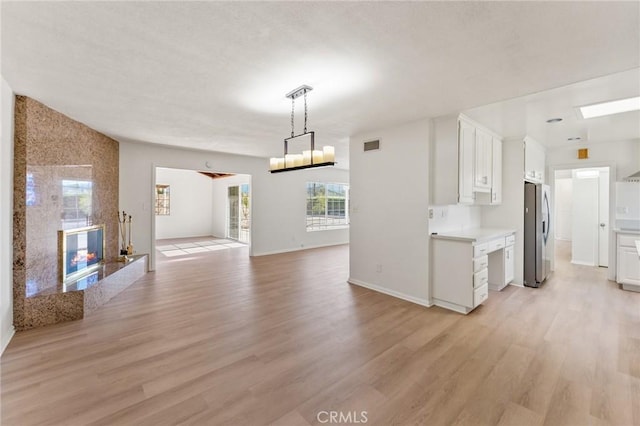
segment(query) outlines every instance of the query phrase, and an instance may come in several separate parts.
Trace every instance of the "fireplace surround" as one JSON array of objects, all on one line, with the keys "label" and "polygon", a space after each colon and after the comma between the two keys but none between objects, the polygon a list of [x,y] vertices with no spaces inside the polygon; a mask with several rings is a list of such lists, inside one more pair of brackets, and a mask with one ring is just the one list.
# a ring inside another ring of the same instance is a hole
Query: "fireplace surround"
[{"label": "fireplace surround", "polygon": [[87,227],[58,231],[58,237],[59,279],[64,282],[77,279],[93,271],[99,267],[104,263],[105,250],[104,225],[96,225]]}]

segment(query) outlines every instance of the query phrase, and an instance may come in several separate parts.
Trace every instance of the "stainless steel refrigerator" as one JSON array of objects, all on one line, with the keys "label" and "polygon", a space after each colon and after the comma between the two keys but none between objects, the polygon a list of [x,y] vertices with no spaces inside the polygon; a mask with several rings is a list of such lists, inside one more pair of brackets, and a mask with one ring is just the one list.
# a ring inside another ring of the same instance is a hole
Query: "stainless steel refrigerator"
[{"label": "stainless steel refrigerator", "polygon": [[550,261],[547,257],[547,242],[549,238],[551,210],[550,201],[550,189],[547,185],[525,182],[525,201],[524,224],[524,285],[530,287],[539,287],[548,276],[550,269]]}]

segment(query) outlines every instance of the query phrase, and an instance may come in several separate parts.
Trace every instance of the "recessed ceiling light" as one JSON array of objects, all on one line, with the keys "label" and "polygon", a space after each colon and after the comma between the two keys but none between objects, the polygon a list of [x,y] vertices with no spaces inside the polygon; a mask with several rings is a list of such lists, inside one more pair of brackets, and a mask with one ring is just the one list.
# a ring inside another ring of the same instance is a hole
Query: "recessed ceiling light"
[{"label": "recessed ceiling light", "polygon": [[563,120],[562,118],[552,118],[545,121],[548,123],[554,123],[559,122]]},{"label": "recessed ceiling light", "polygon": [[580,137],[570,137],[566,140],[570,141],[574,141],[579,140],[582,138]]},{"label": "recessed ceiling light", "polygon": [[580,113],[582,118],[586,119],[598,117],[632,111],[640,110],[640,97],[636,97],[601,103],[578,107]]}]

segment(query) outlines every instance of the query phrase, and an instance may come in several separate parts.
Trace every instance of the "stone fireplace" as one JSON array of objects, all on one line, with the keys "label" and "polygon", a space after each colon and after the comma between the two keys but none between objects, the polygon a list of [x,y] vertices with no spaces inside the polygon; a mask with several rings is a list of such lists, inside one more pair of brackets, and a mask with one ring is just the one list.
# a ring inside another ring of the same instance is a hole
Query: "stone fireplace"
[{"label": "stone fireplace", "polygon": [[[86,309],[86,295],[81,291],[64,291],[70,288],[89,287],[98,277],[86,277],[86,283],[73,281],[61,268],[73,273],[79,273],[71,263],[62,265],[59,260],[59,232],[102,224],[103,249],[101,255],[105,263],[98,274],[102,277],[124,265],[117,265],[118,237],[119,146],[118,142],[28,97],[16,95],[15,110],[14,170],[14,253],[13,266],[14,326],[19,330],[70,320],[82,318]],[[94,259],[81,259],[75,260],[95,266]]]}]

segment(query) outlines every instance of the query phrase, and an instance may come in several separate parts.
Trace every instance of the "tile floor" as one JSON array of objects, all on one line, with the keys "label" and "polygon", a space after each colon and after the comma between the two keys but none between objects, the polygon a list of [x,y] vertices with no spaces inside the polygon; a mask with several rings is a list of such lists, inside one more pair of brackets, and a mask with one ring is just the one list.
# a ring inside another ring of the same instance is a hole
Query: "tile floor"
[{"label": "tile floor", "polygon": [[196,238],[188,238],[164,240],[158,240],[156,243],[156,250],[165,257],[174,257],[188,255],[198,253],[211,252],[236,248],[246,247],[248,245],[234,240],[211,237],[200,237]]}]

